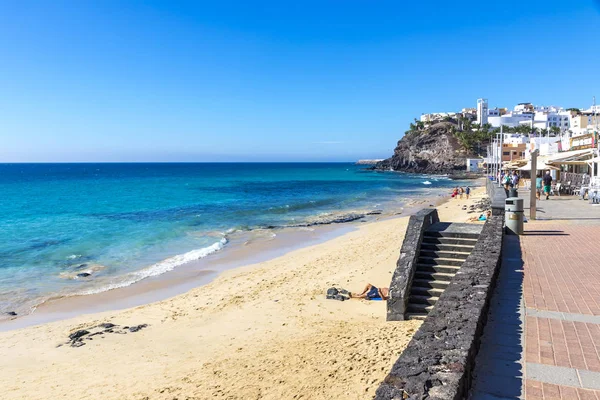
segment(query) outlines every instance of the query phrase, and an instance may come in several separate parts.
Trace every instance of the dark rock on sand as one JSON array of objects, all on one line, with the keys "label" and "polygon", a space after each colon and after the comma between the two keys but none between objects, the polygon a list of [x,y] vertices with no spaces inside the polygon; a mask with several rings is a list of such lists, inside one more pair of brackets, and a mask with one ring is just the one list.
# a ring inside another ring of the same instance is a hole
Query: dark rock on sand
[{"label": "dark rock on sand", "polygon": [[103,324],[99,324],[98,327],[106,329],[109,329],[114,327],[117,325],[110,323],[101,323]]},{"label": "dark rock on sand", "polygon": [[6,312],[5,314],[11,316],[15,316],[19,315],[17,313],[13,311],[8,311],[10,312]]},{"label": "dark rock on sand", "polygon": [[149,325],[145,324],[142,324],[140,325],[129,327],[129,331],[132,332],[136,332],[142,329],[147,327]]},{"label": "dark rock on sand", "polygon": [[379,215],[383,213],[383,211],[381,210],[372,210],[374,211],[370,211],[365,214],[366,215]]},{"label": "dark rock on sand", "polygon": [[92,275],[91,274],[86,272],[81,273],[77,274],[77,277],[82,278],[88,277]]},{"label": "dark rock on sand", "polygon": [[74,332],[69,335],[69,339],[73,341],[74,341],[90,333],[89,331],[85,330],[79,330],[75,332]]}]

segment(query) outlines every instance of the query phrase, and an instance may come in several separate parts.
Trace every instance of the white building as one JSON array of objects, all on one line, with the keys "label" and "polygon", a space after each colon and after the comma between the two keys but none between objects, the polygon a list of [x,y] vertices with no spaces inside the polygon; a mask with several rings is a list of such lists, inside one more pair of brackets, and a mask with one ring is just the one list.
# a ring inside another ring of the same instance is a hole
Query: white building
[{"label": "white building", "polygon": [[445,118],[456,118],[459,113],[453,112],[439,112],[441,113],[436,113],[422,114],[420,118],[421,123],[422,122],[430,122],[441,121]]},{"label": "white building", "polygon": [[480,169],[481,164],[485,161],[483,158],[467,158],[466,161],[467,172],[479,172],[481,168]]},{"label": "white building", "polygon": [[517,114],[528,113],[532,113],[535,111],[534,106],[530,103],[518,103],[514,108],[513,113]]},{"label": "white building", "polygon": [[558,113],[565,110],[561,107],[555,106],[535,106],[534,109],[535,112],[557,113]]},{"label": "white building", "polygon": [[493,127],[498,128],[504,125],[511,127],[516,127],[524,123],[531,123],[533,115],[531,114],[508,113],[500,116],[488,116],[488,123]]},{"label": "white building", "polygon": [[571,116],[570,112],[562,111],[557,112],[545,111],[536,111],[534,119],[534,127],[539,129],[545,131],[552,127],[558,127],[562,131],[566,131],[569,129],[570,125]]},{"label": "white building", "polygon": [[482,125],[488,123],[488,100],[486,99],[478,99],[477,102],[477,118],[476,122],[481,126]]}]

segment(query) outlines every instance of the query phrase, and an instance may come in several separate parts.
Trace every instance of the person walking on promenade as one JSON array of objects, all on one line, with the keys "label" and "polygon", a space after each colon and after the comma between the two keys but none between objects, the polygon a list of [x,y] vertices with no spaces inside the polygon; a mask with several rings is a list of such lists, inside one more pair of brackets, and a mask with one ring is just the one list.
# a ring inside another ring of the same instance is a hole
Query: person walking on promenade
[{"label": "person walking on promenade", "polygon": [[505,189],[506,197],[510,196],[509,195],[509,190],[512,185],[512,181],[510,173],[507,171],[504,176],[503,179],[504,191]]},{"label": "person walking on promenade", "polygon": [[549,200],[549,196],[551,191],[552,180],[552,176],[550,175],[550,171],[548,170],[543,178],[544,191],[546,198],[546,200]]},{"label": "person walking on promenade", "polygon": [[512,177],[511,176],[512,183],[512,187],[517,188],[518,188],[519,182],[520,179],[518,174],[517,171],[514,171]]},{"label": "person walking on promenade", "polygon": [[542,178],[540,173],[538,173],[535,180],[536,196],[537,200],[540,200],[541,198],[541,193],[543,188],[542,183]]}]

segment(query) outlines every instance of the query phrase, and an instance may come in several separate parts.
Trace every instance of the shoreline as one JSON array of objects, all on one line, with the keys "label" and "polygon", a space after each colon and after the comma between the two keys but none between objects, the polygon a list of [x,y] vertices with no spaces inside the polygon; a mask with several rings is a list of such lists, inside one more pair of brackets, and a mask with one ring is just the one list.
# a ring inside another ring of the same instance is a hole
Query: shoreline
[{"label": "shoreline", "polygon": [[[359,291],[368,282],[383,286],[391,279],[408,220],[407,215],[365,223],[357,223],[352,231],[318,244],[300,248],[273,259],[224,271],[209,283],[168,299],[123,310],[103,312],[0,333],[0,344],[5,350],[5,357],[0,358],[1,381],[6,399],[37,399],[61,397],[100,399],[246,398],[289,399],[296,395],[304,399],[340,398],[367,399],[372,397],[377,386],[420,325],[420,321],[385,322],[385,302],[354,300],[342,302],[324,299],[326,289],[333,286]],[[449,200],[438,206],[441,220],[465,222],[469,215],[463,209],[465,205],[476,202],[484,188],[476,188],[472,200]],[[101,323],[116,324],[115,333],[106,331],[85,340],[83,347],[70,347],[68,336],[80,330],[93,331]],[[135,332],[123,329],[136,326]]]},{"label": "shoreline", "polygon": [[[277,234],[272,238],[251,236],[260,229],[244,232],[236,237],[222,250],[196,260],[190,261],[162,274],[145,278],[129,285],[100,291],[96,293],[56,296],[48,298],[37,305],[31,313],[10,318],[0,319],[0,332],[13,330],[76,317],[81,315],[126,309],[168,299],[209,283],[225,271],[256,263],[267,261],[284,255],[292,251],[322,243],[354,230],[362,224],[393,218],[400,218],[412,215],[426,205],[438,205],[450,200],[444,196],[429,196],[411,198],[406,202],[381,214],[365,214],[361,219],[345,222],[335,222],[309,226],[264,228]],[[351,215],[357,211],[346,210],[339,215]]]}]

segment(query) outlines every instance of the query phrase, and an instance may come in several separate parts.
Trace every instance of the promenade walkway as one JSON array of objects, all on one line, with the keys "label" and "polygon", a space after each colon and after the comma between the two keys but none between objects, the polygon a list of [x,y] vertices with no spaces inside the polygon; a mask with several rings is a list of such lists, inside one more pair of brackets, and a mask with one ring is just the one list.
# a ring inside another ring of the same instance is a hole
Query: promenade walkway
[{"label": "promenade walkway", "polygon": [[[562,196],[538,202],[538,220],[526,222],[524,236],[506,236],[503,252],[503,262],[474,373],[472,399],[561,399],[600,400],[600,206],[593,206],[576,198]],[[528,199],[528,191],[521,194]]]}]

